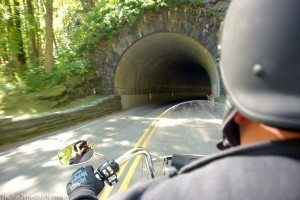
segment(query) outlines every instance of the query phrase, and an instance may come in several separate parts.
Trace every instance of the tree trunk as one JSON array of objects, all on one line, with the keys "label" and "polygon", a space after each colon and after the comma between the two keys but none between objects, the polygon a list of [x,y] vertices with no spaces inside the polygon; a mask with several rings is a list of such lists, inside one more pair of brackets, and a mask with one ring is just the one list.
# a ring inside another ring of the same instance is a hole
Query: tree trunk
[{"label": "tree trunk", "polygon": [[46,40],[45,47],[44,68],[47,73],[51,73],[52,71],[53,66],[54,62],[53,51],[54,35],[53,30],[53,0],[47,0],[45,5],[46,7],[46,13],[45,17],[46,27],[45,42]]},{"label": "tree trunk", "polygon": [[[4,20],[0,20],[0,43],[1,41],[0,50],[0,64],[2,64],[6,61],[8,61],[8,56],[7,41],[7,25],[5,21]],[[1,19],[5,19],[3,9],[1,9],[0,17]],[[1,4],[5,6],[5,4],[3,0],[0,0]]]},{"label": "tree trunk", "polygon": [[15,20],[15,26],[16,30],[15,32],[18,45],[19,50],[18,53],[18,60],[22,65],[26,64],[26,58],[25,54],[23,41],[22,36],[21,22],[20,11],[20,5],[18,1],[19,0],[14,0],[14,4]]},{"label": "tree trunk", "polygon": [[94,0],[80,0],[80,2],[82,6],[84,11],[87,12],[91,10],[95,5],[96,1]]},{"label": "tree trunk", "polygon": [[36,33],[36,44],[38,49],[40,61],[40,63],[43,59],[43,41],[42,36],[44,36],[45,35],[42,29],[41,30],[41,25],[44,19],[39,17],[43,14],[41,13],[45,13],[44,8],[44,4],[39,0],[37,0],[33,2],[36,9],[35,8],[36,13],[35,17],[36,17],[37,26]]},{"label": "tree trunk", "polygon": [[7,60],[8,62],[5,68],[5,71],[6,75],[11,76],[9,75],[14,75],[15,72],[19,72],[20,67],[20,63],[18,60],[18,55],[19,49],[18,42],[18,38],[16,38],[16,33],[15,35],[16,30],[13,19],[13,14],[10,2],[9,0],[4,0],[3,3],[3,4],[7,10],[8,14],[8,16],[5,21],[6,35],[6,40]]},{"label": "tree trunk", "polygon": [[30,59],[34,62],[33,63],[37,65],[39,62],[39,50],[36,43],[37,37],[36,31],[38,28],[34,13],[34,9],[31,0],[26,0],[26,4],[28,16],[29,26],[29,33],[30,43],[32,54],[32,58]]}]

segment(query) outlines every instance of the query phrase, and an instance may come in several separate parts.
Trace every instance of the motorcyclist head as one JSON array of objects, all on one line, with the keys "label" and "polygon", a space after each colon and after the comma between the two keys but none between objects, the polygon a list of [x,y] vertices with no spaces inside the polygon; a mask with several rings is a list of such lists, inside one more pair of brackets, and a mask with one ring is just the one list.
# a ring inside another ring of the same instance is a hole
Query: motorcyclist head
[{"label": "motorcyclist head", "polygon": [[233,117],[238,113],[254,121],[265,124],[269,126],[287,130],[300,131],[300,50],[299,46],[300,26],[298,21],[300,17],[299,6],[300,8],[300,2],[297,0],[284,1],[280,0],[233,0],[228,10],[224,24],[221,42],[221,56],[220,65],[222,81],[229,97],[227,104],[227,111],[224,119],[223,130],[225,136],[230,146],[234,146],[239,145],[240,140],[239,128]]},{"label": "motorcyclist head", "polygon": [[79,155],[84,155],[91,147],[91,146],[88,141],[82,140],[77,142],[76,142],[73,147],[75,152]]}]

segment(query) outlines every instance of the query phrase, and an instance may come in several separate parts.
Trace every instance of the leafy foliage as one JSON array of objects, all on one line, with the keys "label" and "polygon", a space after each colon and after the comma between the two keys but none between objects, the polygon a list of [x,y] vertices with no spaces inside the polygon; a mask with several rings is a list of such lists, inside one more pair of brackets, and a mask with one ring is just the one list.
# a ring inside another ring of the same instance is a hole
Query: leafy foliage
[{"label": "leafy foliage", "polygon": [[204,16],[206,17],[210,17],[208,18],[218,16],[218,12],[214,10],[207,10],[204,12]]},{"label": "leafy foliage", "polygon": [[[79,6],[78,4],[74,7],[70,6],[70,9],[64,21],[65,25],[58,31],[58,35],[64,35],[66,39],[60,40],[61,49],[65,49],[60,53],[59,60],[59,68],[63,70],[63,67],[68,68],[67,72],[82,74],[87,71],[90,67],[85,59],[84,53],[93,51],[95,47],[99,44],[101,40],[107,40],[111,39],[118,34],[121,27],[126,23],[128,23],[133,26],[135,25],[142,14],[150,10],[154,10],[163,7],[168,7],[186,4],[189,4],[193,6],[204,6],[203,0],[98,0],[88,11]],[[76,6],[80,8],[76,10]],[[68,29],[64,28],[68,26]]]},{"label": "leafy foliage", "polygon": [[54,67],[52,73],[50,74],[45,72],[43,67],[41,66],[35,67],[31,67],[26,73],[24,77],[25,82],[26,86],[26,91],[31,92],[42,90],[45,88],[48,88],[63,83],[67,76],[72,76],[75,78],[76,76],[80,76],[87,72],[90,67],[89,62],[85,59],[77,59],[72,62],[68,63],[63,61],[61,62],[58,61]]},{"label": "leafy foliage", "polygon": [[78,21],[74,23],[72,32],[69,33],[69,37],[73,42],[73,44],[76,44],[75,49],[75,53],[89,51],[93,51],[94,47],[103,39],[109,39],[118,34],[119,30],[125,23],[129,23],[131,25],[135,25],[140,16],[145,12],[149,10],[153,10],[162,7],[168,7],[178,5],[186,4],[190,4],[193,6],[204,6],[203,0],[100,0],[90,11],[77,17]]},{"label": "leafy foliage", "polygon": [[[192,6],[204,6],[204,0],[82,0],[78,1],[68,0],[54,0],[54,29],[56,47],[54,52],[55,62],[52,73],[47,73],[41,64],[45,58],[42,55],[45,47],[44,38],[45,32],[44,5],[42,0],[24,0],[20,7],[22,24],[22,37],[16,37],[16,30],[15,26],[10,29],[9,25],[13,23],[14,16],[13,1],[7,0],[8,5],[0,5],[0,16],[6,19],[0,22],[0,37],[0,42],[1,46],[0,50],[1,74],[0,85],[4,86],[9,79],[2,78],[6,71],[15,71],[8,63],[7,59],[14,59],[9,53],[11,52],[17,54],[20,50],[18,44],[19,40],[23,40],[27,58],[27,66],[22,66],[22,71],[16,71],[19,74],[11,73],[15,82],[14,87],[30,92],[41,90],[46,87],[63,84],[68,77],[78,77],[83,76],[92,68],[85,57],[85,53],[93,51],[98,44],[103,40],[107,41],[117,35],[124,24],[128,23],[133,26],[136,24],[142,14],[150,10],[155,10],[160,8],[188,4]],[[33,59],[33,53],[31,52],[33,39],[29,35],[35,34],[35,45],[39,52],[39,60]],[[28,1],[34,9],[28,11]],[[208,13],[208,15],[213,15],[213,13]]]}]

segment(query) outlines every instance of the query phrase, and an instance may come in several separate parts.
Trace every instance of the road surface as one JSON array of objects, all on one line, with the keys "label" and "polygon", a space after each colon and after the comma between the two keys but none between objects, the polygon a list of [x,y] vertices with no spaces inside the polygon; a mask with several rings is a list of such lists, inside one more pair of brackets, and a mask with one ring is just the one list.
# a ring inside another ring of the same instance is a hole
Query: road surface
[{"label": "road surface", "polygon": [[[97,151],[101,153],[106,154],[113,158],[117,157],[131,148],[135,143],[143,132],[149,127],[153,120],[171,105],[146,105],[127,110],[101,118],[67,129],[48,134],[13,146],[0,149],[0,196],[5,197],[34,197],[45,198],[62,197],[67,198],[65,190],[66,183],[72,173],[77,167],[66,167],[60,165],[57,158],[57,154],[60,149],[80,139],[85,139],[93,142]],[[93,166],[96,167],[99,160],[93,159]]]},{"label": "road surface", "polygon": [[[216,152],[215,144],[220,138],[220,125],[221,121],[218,119],[221,113],[210,113],[209,105],[202,106],[199,111],[199,106],[184,104],[184,105],[164,114],[160,120],[155,119],[173,105],[146,105],[130,109],[69,128],[45,135],[5,148],[0,148],[0,198],[31,199],[29,198],[42,199],[58,199],[67,198],[65,188],[67,182],[70,176],[79,166],[61,166],[57,158],[57,154],[60,149],[80,139],[93,141],[96,151],[110,156],[115,159],[133,147],[143,134],[150,134],[145,145],[151,153],[160,156],[175,153],[194,153],[207,155]],[[112,193],[126,189],[131,183],[135,182],[138,172],[137,167],[133,167],[135,160],[132,159],[127,165],[120,179],[118,186],[114,188],[107,187],[103,194],[107,196]],[[96,169],[102,161],[101,158],[96,157],[90,162]],[[137,175],[134,177],[128,177],[129,173]],[[101,199],[105,199],[103,195]]]}]

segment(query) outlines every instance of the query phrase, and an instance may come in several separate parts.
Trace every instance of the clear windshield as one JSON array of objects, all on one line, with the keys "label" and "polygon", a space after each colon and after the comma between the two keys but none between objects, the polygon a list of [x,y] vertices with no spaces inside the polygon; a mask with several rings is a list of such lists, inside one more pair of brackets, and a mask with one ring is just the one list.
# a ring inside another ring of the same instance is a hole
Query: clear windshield
[{"label": "clear windshield", "polygon": [[193,154],[208,155],[217,152],[216,144],[222,139],[221,129],[221,125],[224,109],[224,105],[222,104],[210,101],[194,100],[196,101],[190,101],[178,104],[174,106],[161,115],[161,116],[154,126],[151,141],[149,142],[148,149],[152,154],[159,155],[184,154]]}]

